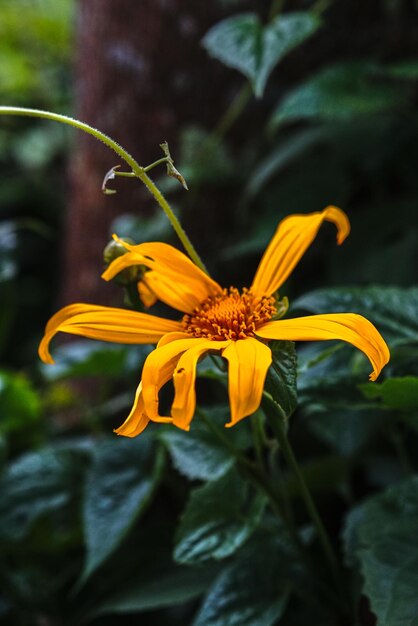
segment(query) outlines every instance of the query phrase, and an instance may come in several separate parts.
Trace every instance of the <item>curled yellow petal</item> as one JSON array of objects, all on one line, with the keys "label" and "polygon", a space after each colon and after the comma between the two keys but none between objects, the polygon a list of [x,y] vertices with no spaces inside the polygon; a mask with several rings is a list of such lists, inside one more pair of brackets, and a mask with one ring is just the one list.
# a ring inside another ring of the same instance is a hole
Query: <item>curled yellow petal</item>
[{"label": "curled yellow petal", "polygon": [[198,360],[206,353],[210,351],[219,351],[227,346],[231,342],[227,341],[220,341],[200,340],[200,343],[189,348],[179,359],[173,375],[175,395],[171,410],[174,425],[184,430],[189,430],[191,421],[194,415],[196,404],[196,394],[195,390],[196,370]]},{"label": "curled yellow petal", "polygon": [[181,355],[187,350],[202,342],[202,339],[193,338],[176,340],[155,349],[147,358],[144,364],[142,376],[142,385],[145,410],[149,418],[154,421],[172,421],[171,415],[167,417],[159,415],[159,391],[173,376],[178,361]]},{"label": "curled yellow petal", "polygon": [[172,307],[184,312],[190,312],[209,296],[221,293],[221,287],[205,273],[201,270],[185,255],[175,248],[167,244],[158,242],[145,243],[137,245],[130,245],[113,235],[116,240],[127,249],[127,253],[115,259],[101,276],[106,280],[110,280],[122,270],[133,265],[143,265],[152,270],[145,275],[146,282],[148,286],[160,300]]},{"label": "curled yellow petal", "polygon": [[242,340],[231,341],[221,355],[228,361],[228,385],[231,415],[231,421],[225,425],[231,427],[244,417],[252,414],[259,408],[267,372],[272,362],[271,350],[266,345],[254,338],[250,338]]},{"label": "curled yellow petal", "polygon": [[358,314],[348,313],[333,314],[316,315],[297,318],[268,322],[256,330],[258,336],[265,339],[290,340],[295,341],[300,340],[304,341],[323,340],[340,340],[350,343],[363,352],[368,357],[374,369],[370,375],[370,380],[374,381],[390,357],[389,349],[383,338],[371,322]]},{"label": "curled yellow petal", "polygon": [[110,307],[86,304],[74,304],[65,307],[52,316],[47,324],[44,336],[41,341],[38,350],[40,358],[46,363],[55,363],[49,351],[49,343],[58,332],[63,332],[99,340],[118,343],[135,344],[157,343],[164,334],[182,330],[181,323],[174,321],[134,311]]},{"label": "curled yellow petal", "polygon": [[135,437],[141,433],[147,426],[150,420],[146,414],[142,394],[142,381],[138,386],[132,408],[127,418],[121,426],[113,430],[116,434],[128,437]]},{"label": "curled yellow petal", "polygon": [[254,294],[261,295],[265,294],[271,295],[284,283],[315,238],[320,227],[325,220],[334,223],[337,228],[337,243],[340,245],[348,235],[350,231],[349,221],[345,213],[337,207],[329,206],[321,212],[298,215],[292,215],[282,220],[279,225],[276,232],[264,253],[255,275],[251,289]]}]

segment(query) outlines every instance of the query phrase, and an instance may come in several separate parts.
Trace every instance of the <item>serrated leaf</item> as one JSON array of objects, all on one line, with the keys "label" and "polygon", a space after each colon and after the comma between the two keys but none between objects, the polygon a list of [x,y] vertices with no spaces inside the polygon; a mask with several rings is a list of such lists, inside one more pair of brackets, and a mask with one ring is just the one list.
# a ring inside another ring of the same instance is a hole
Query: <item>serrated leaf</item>
[{"label": "serrated leaf", "polygon": [[305,12],[296,12],[277,16],[270,23],[263,27],[257,15],[252,13],[238,15],[225,19],[214,26],[204,37],[203,44],[211,56],[219,60],[229,67],[236,69],[245,75],[250,81],[256,96],[260,97],[263,93],[269,76],[276,64],[291,50],[299,45],[317,30],[320,23],[318,17]]},{"label": "serrated leaf", "polygon": [[369,115],[392,109],[402,103],[402,96],[399,90],[395,90],[392,85],[384,83],[379,79],[380,68],[368,62],[354,62],[338,64],[325,69],[314,75],[304,83],[287,94],[274,112],[270,122],[272,129],[282,123],[304,118],[344,121],[360,116]]},{"label": "serrated leaf", "polygon": [[392,287],[375,287],[333,288],[314,291],[299,298],[292,303],[292,310],[301,309],[314,313],[323,313],[346,312],[358,313],[366,317],[375,324],[378,329],[387,340],[394,339],[398,343],[405,343],[418,340],[418,288],[414,287],[407,289]]},{"label": "serrated leaf", "polygon": [[[161,430],[159,436],[168,448],[174,465],[178,471],[192,480],[216,480],[228,471],[235,463],[235,457],[230,447],[223,443],[208,426],[201,416],[197,415],[192,422],[190,432],[185,432],[178,429],[169,427]],[[238,450],[246,449],[250,443],[247,429],[243,428],[224,431],[224,424],[230,420],[229,409],[216,407],[212,407],[207,413],[207,417],[213,424],[214,428],[221,428],[225,437],[229,439]]]},{"label": "serrated leaf", "polygon": [[235,470],[231,470],[228,474],[193,491],[182,518],[176,536],[174,555],[175,560],[180,563],[195,564],[204,562],[210,559],[222,559],[231,555],[248,540],[260,521],[266,500],[262,494],[254,494],[247,484],[239,476]]},{"label": "serrated leaf", "polygon": [[280,408],[283,418],[289,418],[297,406],[297,394],[296,390],[297,370],[297,359],[294,341],[273,341],[268,344],[272,351],[273,361],[266,378],[265,391],[270,394],[274,401]]},{"label": "serrated leaf", "polygon": [[159,479],[162,459],[149,437],[145,435],[135,439],[117,438],[105,439],[97,442],[93,461],[86,478],[86,482],[83,509],[83,523],[86,546],[86,560],[82,577],[82,581],[92,574],[117,548],[138,517],[148,504]]},{"label": "serrated leaf", "polygon": [[283,613],[287,604],[290,588],[287,578],[288,568],[284,551],[277,538],[269,537],[266,532],[264,537],[252,542],[240,557],[227,567],[214,582],[207,595],[200,610],[191,626],[224,626],[228,625],[251,626],[273,626]]},{"label": "serrated leaf", "polygon": [[416,531],[418,515],[418,476],[399,484],[391,487],[381,494],[372,498],[354,511],[347,521],[345,535],[346,547],[351,557],[353,552],[360,562],[364,580],[364,591],[370,599],[372,609],[378,619],[379,626],[418,626],[418,536]]}]

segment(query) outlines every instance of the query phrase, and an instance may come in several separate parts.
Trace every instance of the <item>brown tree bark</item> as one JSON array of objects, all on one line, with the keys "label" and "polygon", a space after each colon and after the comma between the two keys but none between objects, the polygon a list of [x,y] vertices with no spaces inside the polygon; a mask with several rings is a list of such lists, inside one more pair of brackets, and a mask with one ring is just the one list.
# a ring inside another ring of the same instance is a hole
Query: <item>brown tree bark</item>
[{"label": "brown tree bark", "polygon": [[[208,28],[222,17],[218,3],[184,0],[79,0],[77,20],[77,56],[75,68],[76,116],[110,135],[145,165],[161,157],[159,143],[167,139],[174,152],[179,130],[186,123],[196,123],[211,128],[222,111],[223,92],[220,81],[225,80],[221,65],[209,59],[199,42]],[[65,232],[63,281],[61,292],[62,304],[75,300],[106,303],[114,298],[114,291],[99,279],[102,267],[102,251],[109,239],[109,225],[120,212],[149,212],[152,205],[146,191],[138,181],[117,179],[118,195],[105,197],[100,190],[103,176],[113,166],[121,162],[117,156],[95,139],[79,133],[71,160],[70,197]]]}]

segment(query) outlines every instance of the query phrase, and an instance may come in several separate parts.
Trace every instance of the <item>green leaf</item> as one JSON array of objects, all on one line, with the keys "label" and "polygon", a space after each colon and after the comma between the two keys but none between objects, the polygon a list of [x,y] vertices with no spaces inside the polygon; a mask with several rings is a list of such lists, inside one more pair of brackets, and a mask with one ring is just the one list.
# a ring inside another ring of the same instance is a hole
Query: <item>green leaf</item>
[{"label": "green leaf", "polygon": [[297,12],[281,15],[273,19],[270,23],[263,27],[257,15],[250,13],[233,16],[218,23],[206,34],[203,40],[203,45],[211,56],[219,60],[229,67],[236,69],[245,75],[250,81],[256,96],[261,97],[269,76],[276,64],[291,50],[299,45],[317,30],[320,24],[319,19],[314,15],[304,12]]},{"label": "green leaf", "polygon": [[417,533],[418,505],[418,477],[416,476],[402,483],[391,487],[381,494],[372,498],[352,513],[347,520],[345,535],[346,548],[350,556],[355,555],[359,559],[364,579],[364,590],[370,600],[372,609],[378,619],[379,626],[418,626],[418,537]]},{"label": "green leaf", "polygon": [[180,563],[194,564],[201,563],[209,559],[222,559],[231,555],[243,544],[248,540],[260,521],[266,502],[265,497],[260,494],[254,494],[247,484],[241,479],[235,470],[231,470],[228,474],[193,491],[182,518],[176,537],[176,543],[174,553],[175,560]]},{"label": "green leaf", "polygon": [[[198,414],[192,422],[190,431],[186,432],[172,427],[168,427],[160,430],[159,436],[168,448],[174,465],[179,472],[192,480],[216,480],[228,471],[235,463],[235,455],[227,445],[227,441],[223,442]],[[207,413],[207,419],[211,421],[214,429],[220,429],[224,439],[228,441],[239,450],[247,449],[249,443],[248,430],[244,428],[225,430],[223,425],[230,420],[229,409],[222,407],[212,407]]]},{"label": "green leaf", "polygon": [[54,351],[56,362],[53,368],[48,365],[41,365],[41,372],[47,380],[53,381],[81,376],[120,377],[131,370],[133,361],[136,367],[145,359],[150,349],[146,346],[132,346],[112,345],[106,342],[82,340],[59,346]]},{"label": "green leaf", "polygon": [[28,427],[40,418],[41,405],[39,396],[28,380],[23,376],[0,371],[0,410],[1,416],[0,429],[0,433],[5,433],[16,430],[20,430]]},{"label": "green leaf", "polygon": [[288,93],[280,103],[274,112],[270,124],[273,129],[282,123],[304,118],[312,118],[326,120],[346,121],[359,116],[370,115],[389,110],[400,105],[402,101],[402,96],[399,90],[395,90],[391,84],[386,84],[378,81],[380,68],[368,62],[353,62],[339,64],[325,69],[316,74],[306,82]]},{"label": "green leaf", "polygon": [[331,410],[327,412],[314,412],[308,419],[308,428],[319,438],[341,454],[344,457],[349,457],[359,452],[368,442],[376,431],[382,420],[381,412],[368,409],[361,410],[349,407],[345,409]]},{"label": "green leaf", "polygon": [[45,515],[60,510],[68,504],[77,490],[75,485],[80,482],[80,459],[72,455],[71,450],[61,450],[45,449],[38,452],[28,453],[22,456],[8,466],[2,476],[0,482],[0,541],[20,541],[29,533],[35,521]]},{"label": "green leaf", "polygon": [[400,62],[389,65],[384,68],[386,73],[391,77],[400,79],[411,80],[418,80],[418,60],[406,60]]},{"label": "green leaf", "polygon": [[406,411],[418,409],[418,377],[407,376],[403,377],[391,378],[386,380],[380,384],[368,384],[360,385],[360,388],[366,396],[371,399],[381,398],[382,401],[387,407]]},{"label": "green leaf", "polygon": [[393,287],[375,287],[333,288],[314,291],[299,298],[292,303],[292,310],[301,309],[314,313],[352,312],[362,314],[375,324],[378,329],[387,340],[394,340],[398,343],[416,342],[418,338],[418,287],[406,289]]},{"label": "green leaf", "polygon": [[284,418],[290,417],[297,405],[297,394],[296,390],[297,370],[297,360],[295,346],[294,342],[288,341],[273,341],[268,344],[272,351],[273,361],[266,378],[265,390],[272,398],[275,403],[279,408]]},{"label": "green leaf", "polygon": [[[244,196],[246,200],[253,199],[264,187],[271,179],[296,160],[301,158],[302,155],[324,138],[324,132],[322,128],[316,128],[314,129],[304,129],[279,144],[266,158],[262,160],[252,172],[247,185],[244,191]],[[247,245],[246,241],[240,245]]]},{"label": "green leaf", "polygon": [[82,578],[82,582],[109,557],[119,545],[138,517],[148,504],[155,489],[161,472],[162,458],[148,436],[143,435],[139,438],[131,439],[121,437],[101,440],[97,441],[93,462],[86,479],[83,512],[83,521],[86,545],[86,560]]},{"label": "green leaf", "polygon": [[181,604],[190,601],[203,594],[217,572],[212,568],[196,568],[175,566],[171,565],[164,571],[160,571],[157,576],[153,573],[142,574],[139,581],[130,581],[126,583],[123,591],[107,599],[104,604],[94,611],[94,616],[112,613],[128,613],[153,610]]},{"label": "green leaf", "polygon": [[192,626],[224,626],[228,625],[251,626],[273,626],[283,614],[287,604],[290,590],[290,586],[287,580],[287,573],[290,568],[278,537],[268,536],[267,530],[262,538],[258,538],[249,545],[242,555],[226,568],[215,581],[210,589]]}]

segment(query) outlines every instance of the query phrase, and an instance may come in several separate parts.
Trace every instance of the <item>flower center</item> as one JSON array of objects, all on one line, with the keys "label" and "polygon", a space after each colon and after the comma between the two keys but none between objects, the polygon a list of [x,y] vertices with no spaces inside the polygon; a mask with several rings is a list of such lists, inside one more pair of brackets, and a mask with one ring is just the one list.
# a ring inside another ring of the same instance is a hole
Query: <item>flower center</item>
[{"label": "flower center", "polygon": [[196,337],[219,341],[227,339],[236,340],[254,336],[257,328],[269,320],[276,312],[275,298],[271,296],[256,296],[246,289],[240,294],[236,288],[223,289],[222,295],[210,296],[205,300],[189,315],[184,315],[182,323],[186,332]]}]

